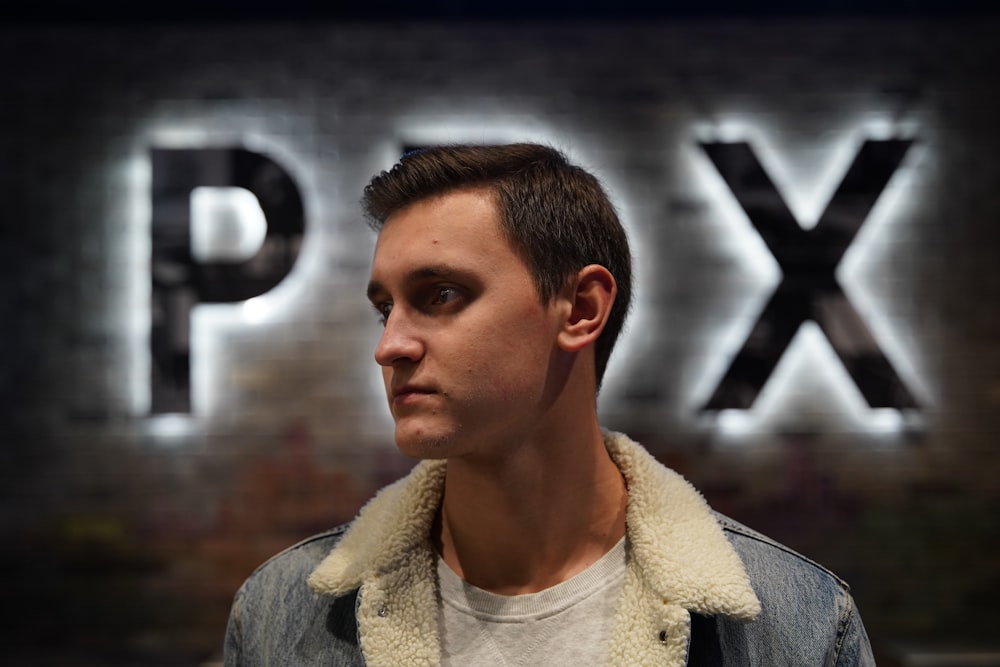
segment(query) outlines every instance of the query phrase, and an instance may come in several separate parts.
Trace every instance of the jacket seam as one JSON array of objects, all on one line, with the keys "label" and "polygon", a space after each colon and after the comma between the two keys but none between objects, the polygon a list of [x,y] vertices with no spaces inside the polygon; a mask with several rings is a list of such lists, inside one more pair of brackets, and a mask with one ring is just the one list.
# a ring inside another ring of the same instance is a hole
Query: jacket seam
[{"label": "jacket seam", "polygon": [[810,566],[835,581],[844,593],[848,593],[850,589],[849,585],[832,571],[822,565],[798,552],[764,535],[746,527],[723,515],[713,511],[724,531],[737,535],[771,547],[793,557]]},{"label": "jacket seam", "polygon": [[844,609],[839,618],[837,635],[835,645],[835,665],[840,665],[840,654],[851,627],[855,618],[855,605],[851,596],[847,595],[844,605]]},{"label": "jacket seam", "polygon": [[347,523],[328,530],[311,536],[289,546],[272,556],[255,568],[249,576],[244,586],[260,572],[265,569],[275,561],[280,559],[287,554],[298,550],[310,544],[328,539],[332,537],[339,537],[343,535],[349,527],[351,523]]}]

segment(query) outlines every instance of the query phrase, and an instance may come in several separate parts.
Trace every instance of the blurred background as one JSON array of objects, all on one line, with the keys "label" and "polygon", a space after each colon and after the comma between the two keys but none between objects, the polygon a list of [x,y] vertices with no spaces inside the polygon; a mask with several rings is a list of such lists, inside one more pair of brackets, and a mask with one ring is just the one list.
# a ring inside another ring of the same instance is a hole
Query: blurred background
[{"label": "blurred background", "polygon": [[3,196],[0,301],[0,632],[8,664],[85,666],[218,664],[230,600],[243,579],[269,556],[313,533],[348,520],[377,489],[405,474],[415,462],[397,454],[373,353],[380,327],[363,294],[374,240],[356,205],[365,182],[408,149],[440,142],[543,141],[595,171],[613,195],[634,243],[638,286],[631,322],[613,358],[599,402],[604,425],[628,433],[692,481],[715,507],[820,561],[850,583],[882,665],[999,665],[1000,437],[1000,15],[970,3],[760,3],[752,12],[733,3],[682,3],[659,7],[392,5],[345,6],[204,4],[120,7],[43,2],[0,12],[0,192]]}]

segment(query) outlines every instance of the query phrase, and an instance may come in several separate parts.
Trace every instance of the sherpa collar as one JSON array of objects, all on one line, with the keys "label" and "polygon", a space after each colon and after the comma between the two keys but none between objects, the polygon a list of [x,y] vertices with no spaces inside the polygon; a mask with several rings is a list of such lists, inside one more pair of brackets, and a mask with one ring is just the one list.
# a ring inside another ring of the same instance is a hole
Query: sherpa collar
[{"label": "sherpa collar", "polygon": [[709,615],[721,614],[742,620],[751,620],[760,612],[760,605],[739,557],[725,536],[714,514],[698,491],[679,474],[661,464],[645,449],[620,433],[605,433],[605,443],[612,458],[620,468],[628,488],[626,527],[631,557],[641,570],[645,583],[662,598],[693,612]]},{"label": "sherpa collar", "polygon": [[315,568],[308,581],[313,590],[321,594],[340,596],[352,591],[374,575],[390,571],[416,548],[428,545],[430,532],[443,492],[446,464],[446,460],[427,460],[417,464],[407,476],[384,488],[361,509],[358,516],[328,556]]},{"label": "sherpa collar", "polygon": [[[626,520],[631,559],[654,594],[696,613],[726,615],[742,620],[751,620],[761,608],[740,560],[702,496],[678,474],[660,464],[646,450],[622,434],[605,431],[604,438],[609,453],[622,472],[628,488]],[[415,549],[427,547],[431,526],[442,496],[446,463],[442,461],[425,461],[418,464],[408,476],[383,489],[362,510],[346,534],[309,577],[309,584],[318,594],[345,595],[372,578],[391,571]]]}]

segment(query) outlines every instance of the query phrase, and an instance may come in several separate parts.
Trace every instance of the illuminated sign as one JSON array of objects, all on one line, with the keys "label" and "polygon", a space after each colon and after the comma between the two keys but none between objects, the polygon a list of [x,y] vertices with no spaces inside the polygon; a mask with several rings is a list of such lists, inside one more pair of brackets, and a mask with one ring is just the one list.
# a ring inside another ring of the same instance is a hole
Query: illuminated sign
[{"label": "illuminated sign", "polygon": [[[188,413],[191,408],[190,328],[191,308],[200,303],[241,302],[269,291],[288,275],[297,258],[304,230],[304,214],[301,194],[286,170],[268,157],[241,147],[177,149],[155,148],[150,151],[152,167],[152,210],[151,413]],[[259,220],[257,237],[246,232],[247,222]]]},{"label": "illuminated sign", "polygon": [[816,322],[870,407],[909,410],[918,407],[914,398],[879,347],[866,324],[845,295],[834,274],[838,264],[912,143],[906,139],[865,140],[816,225],[808,230],[796,220],[749,145],[744,142],[706,142],[701,145],[781,268],[783,278],[704,407],[705,411],[749,410],[804,321]]},{"label": "illuminated sign", "polygon": [[[830,358],[846,370],[841,381],[858,389],[856,401],[868,424],[881,407],[898,414],[919,407],[913,393],[902,381],[864,319],[863,295],[842,289],[836,274],[845,254],[878,201],[891,196],[886,188],[914,142],[877,135],[843,154],[851,162],[822,214],[799,214],[818,221],[810,228],[793,214],[770,174],[747,142],[712,140],[699,143],[706,167],[719,173],[718,188],[729,188],[728,205],[748,218],[747,233],[762,240],[782,274],[762,311],[738,318],[753,328],[741,328],[731,340],[713,342],[707,354],[733,356],[724,372],[704,374],[709,385],[685,411],[712,413],[762,414],[772,404],[767,395],[789,375],[782,371],[782,360],[807,356],[808,368]],[[305,227],[302,193],[287,170],[265,154],[245,147],[167,148],[159,140],[151,151],[151,310],[149,387],[148,412],[157,415],[172,413],[212,413],[213,380],[226,350],[203,343],[218,338],[202,318],[217,309],[197,308],[199,304],[243,303],[238,328],[263,300],[255,299],[284,281],[298,261]],[[789,354],[793,341],[804,331],[829,344],[821,360],[814,344],[808,353]],[[392,144],[386,158],[394,161],[400,153],[437,142],[422,136],[414,140]],[[315,276],[299,265],[296,276]],[[892,337],[881,336],[890,353]],[[534,140],[553,142],[545,132]],[[641,237],[643,229],[629,231]]]}]

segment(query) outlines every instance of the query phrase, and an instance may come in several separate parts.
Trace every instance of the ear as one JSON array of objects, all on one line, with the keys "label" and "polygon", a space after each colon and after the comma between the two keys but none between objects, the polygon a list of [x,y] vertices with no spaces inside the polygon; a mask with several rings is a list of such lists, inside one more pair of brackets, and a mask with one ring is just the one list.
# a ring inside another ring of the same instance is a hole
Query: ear
[{"label": "ear", "polygon": [[597,340],[603,330],[609,316],[617,291],[617,287],[614,277],[604,266],[592,264],[581,269],[573,280],[568,283],[563,292],[563,297],[569,305],[569,314],[556,338],[560,348],[569,352],[577,352]]}]

